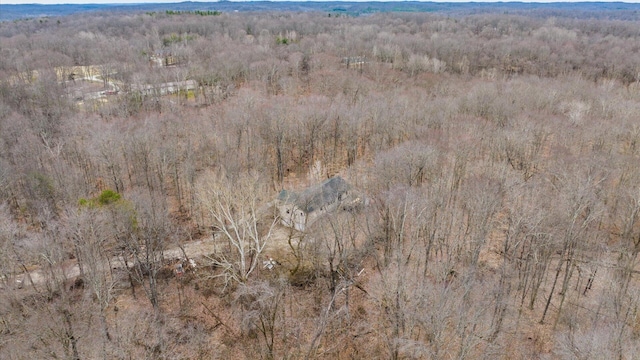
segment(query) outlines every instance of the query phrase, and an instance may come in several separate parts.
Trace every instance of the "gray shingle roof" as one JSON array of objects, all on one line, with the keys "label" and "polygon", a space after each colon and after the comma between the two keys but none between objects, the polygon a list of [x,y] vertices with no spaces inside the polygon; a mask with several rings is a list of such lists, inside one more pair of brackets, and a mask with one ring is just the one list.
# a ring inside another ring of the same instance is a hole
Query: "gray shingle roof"
[{"label": "gray shingle roof", "polygon": [[308,188],[303,191],[299,194],[291,191],[283,190],[279,193],[278,199],[285,202],[294,204],[308,214],[320,209],[322,209],[329,205],[342,200],[343,195],[349,191],[350,186],[345,180],[338,176],[326,180],[321,183]]}]

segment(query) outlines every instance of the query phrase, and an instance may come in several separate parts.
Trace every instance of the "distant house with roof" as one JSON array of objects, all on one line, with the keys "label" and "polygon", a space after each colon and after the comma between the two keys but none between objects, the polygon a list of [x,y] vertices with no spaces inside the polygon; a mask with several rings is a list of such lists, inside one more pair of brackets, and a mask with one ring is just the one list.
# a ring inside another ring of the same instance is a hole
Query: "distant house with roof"
[{"label": "distant house with roof", "polygon": [[299,193],[282,189],[278,197],[278,209],[282,224],[300,231],[304,231],[312,222],[325,213],[333,211],[342,207],[343,210],[350,210],[362,205],[362,197],[356,196],[351,187],[345,180],[338,176],[326,180],[321,183],[308,188]]},{"label": "distant house with roof", "polygon": [[153,54],[149,56],[149,62],[152,67],[168,67],[180,65],[184,59],[181,58],[175,54],[169,49],[161,49],[157,51]]},{"label": "distant house with roof", "polygon": [[197,82],[194,80],[184,80],[186,81],[173,82],[169,82],[157,84],[132,84],[130,89],[132,93],[133,92],[139,93],[142,95],[158,95],[162,96],[177,93],[181,91],[186,91],[193,90],[197,89]]}]

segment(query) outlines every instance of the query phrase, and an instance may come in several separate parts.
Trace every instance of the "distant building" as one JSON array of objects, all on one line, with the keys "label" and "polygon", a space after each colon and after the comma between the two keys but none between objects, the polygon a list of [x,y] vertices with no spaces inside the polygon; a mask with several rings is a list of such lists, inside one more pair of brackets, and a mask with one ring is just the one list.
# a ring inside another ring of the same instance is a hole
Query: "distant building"
[{"label": "distant building", "polygon": [[278,209],[282,224],[300,231],[304,231],[306,227],[322,215],[340,208],[344,210],[350,210],[362,205],[362,197],[355,196],[350,185],[338,175],[314,186],[310,187],[299,193],[285,190],[281,191],[278,197],[279,204]]},{"label": "distant building", "polygon": [[197,82],[194,80],[185,80],[187,81],[174,82],[170,82],[152,85],[150,84],[131,84],[131,91],[139,93],[143,95],[160,95],[160,96],[177,93],[181,91],[186,91],[193,90],[197,89]]},{"label": "distant building", "polygon": [[153,55],[149,56],[149,62],[152,67],[163,67],[176,66],[181,63],[180,58],[174,54],[168,49],[163,49],[156,51]]},{"label": "distant building", "polygon": [[362,69],[366,62],[366,57],[362,56],[358,56],[354,57],[344,57],[342,61],[342,63],[346,65],[347,69],[357,69],[362,70]]}]

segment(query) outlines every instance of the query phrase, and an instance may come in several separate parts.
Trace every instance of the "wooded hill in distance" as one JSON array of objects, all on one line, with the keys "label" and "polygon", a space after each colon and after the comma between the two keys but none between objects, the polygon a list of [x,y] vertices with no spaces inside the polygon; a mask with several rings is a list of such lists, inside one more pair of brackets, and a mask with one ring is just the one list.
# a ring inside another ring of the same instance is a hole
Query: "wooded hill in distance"
[{"label": "wooded hill in distance", "polygon": [[462,2],[449,3],[445,2],[428,2],[406,1],[380,2],[316,1],[305,2],[295,1],[246,1],[188,2],[172,3],[106,4],[61,4],[53,5],[31,4],[12,5],[0,4],[0,20],[15,20],[29,18],[52,17],[91,12],[115,12],[123,14],[146,12],[213,10],[228,12],[251,12],[274,11],[299,12],[321,12],[355,16],[392,12],[419,12],[437,13],[445,15],[468,15],[486,13],[521,15],[540,17],[554,16],[559,17],[631,20],[638,20],[640,7],[638,4],[622,2],[574,2],[540,3],[504,2],[496,3]]},{"label": "wooded hill in distance", "polygon": [[[591,4],[612,8],[610,17],[604,12],[544,9],[532,13],[505,13],[500,6],[454,14],[387,12],[354,17],[337,11],[229,11],[197,4],[199,8],[154,8],[125,12],[101,12],[0,22],[0,357],[4,359],[62,358],[79,359],[634,359],[640,352],[640,168],[640,22],[624,19],[635,12],[614,10],[627,4]],[[415,3],[364,3],[356,6],[409,6]]]}]

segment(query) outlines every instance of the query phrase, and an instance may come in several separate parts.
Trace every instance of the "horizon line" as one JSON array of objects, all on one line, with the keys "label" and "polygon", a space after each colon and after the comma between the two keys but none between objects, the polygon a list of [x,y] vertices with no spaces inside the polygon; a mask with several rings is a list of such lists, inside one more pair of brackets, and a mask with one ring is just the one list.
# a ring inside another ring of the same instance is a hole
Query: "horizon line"
[{"label": "horizon line", "polygon": [[280,2],[301,3],[325,3],[329,2],[352,3],[365,3],[369,2],[376,3],[428,3],[451,4],[480,4],[484,3],[501,4],[539,4],[543,5],[558,4],[574,4],[587,3],[592,4],[597,3],[616,4],[614,3],[627,4],[638,4],[638,1],[602,0],[553,0],[549,1],[531,0],[457,0],[450,1],[444,0],[222,0],[212,1],[208,0],[168,1],[159,1],[155,0],[149,1],[140,1],[136,0],[129,2],[108,2],[103,2],[66,2],[54,3],[32,2],[1,2],[0,6],[6,5],[31,6],[35,5],[46,6],[83,5],[100,5],[104,6],[135,5],[152,5],[156,4],[160,5],[198,3],[208,4],[215,3],[244,3],[257,2],[265,3],[272,2],[276,3]]}]

